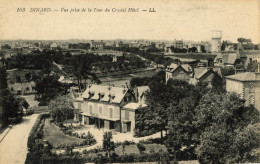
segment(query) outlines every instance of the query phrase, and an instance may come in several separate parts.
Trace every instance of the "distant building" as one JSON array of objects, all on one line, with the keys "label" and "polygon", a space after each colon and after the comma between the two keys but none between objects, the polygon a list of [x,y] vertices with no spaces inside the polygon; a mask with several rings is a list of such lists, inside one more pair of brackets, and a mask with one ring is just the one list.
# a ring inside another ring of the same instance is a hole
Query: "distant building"
[{"label": "distant building", "polygon": [[58,47],[57,43],[53,43],[50,45],[50,49],[53,50],[57,50],[58,48]]},{"label": "distant building", "polygon": [[35,84],[32,80],[31,82],[27,82],[19,83],[8,84],[8,88],[10,89],[13,94],[22,95],[34,94],[36,93],[35,88]]},{"label": "distant building", "polygon": [[195,47],[197,50],[197,52],[201,52],[201,44],[199,43],[189,43],[188,45],[188,49],[189,48]]},{"label": "distant building", "polygon": [[173,54],[173,52],[170,46],[168,46],[164,48],[164,53],[165,55],[169,54]]},{"label": "distant building", "polygon": [[131,42],[129,43],[129,47],[138,47],[139,45],[140,44],[136,41]]},{"label": "distant building", "polygon": [[244,62],[245,62],[243,58],[241,58],[239,54],[235,53],[225,53],[223,54],[219,54],[215,57],[214,62],[214,66],[218,66],[223,67],[237,69],[244,69]]},{"label": "distant building", "polygon": [[66,41],[66,43],[62,43],[58,46],[62,49],[67,50],[69,49],[69,45]]},{"label": "distant building", "polygon": [[211,48],[211,52],[220,52],[221,50],[221,43],[222,35],[222,31],[221,31],[216,30],[212,31],[212,37],[211,44],[212,44]]},{"label": "distant building", "polygon": [[102,40],[100,42],[96,42],[93,40],[91,40],[90,47],[94,49],[103,49],[105,44],[104,44]]},{"label": "distant building", "polygon": [[222,74],[220,68],[215,68],[203,67],[193,68],[188,64],[181,64],[183,65],[176,64],[172,64],[166,68],[166,84],[169,79],[177,80],[181,80],[186,81],[194,85],[195,85],[199,82],[208,82],[209,84],[210,85],[214,76],[217,75],[221,77],[222,77]]},{"label": "distant building", "polygon": [[184,44],[183,40],[175,40],[175,48],[179,49],[183,49],[184,48]]},{"label": "distant building", "polygon": [[159,43],[155,43],[155,48],[160,49],[162,49],[162,51],[165,47],[165,43],[163,42],[161,43],[160,41]]},{"label": "distant building", "polygon": [[203,51],[207,52],[211,52],[211,42],[207,41],[203,41],[199,44],[201,44],[201,49],[202,53]]},{"label": "distant building", "polygon": [[194,85],[195,85],[199,82],[207,82],[209,85],[210,88],[211,86],[212,81],[214,77],[214,76],[218,76],[222,77],[221,71],[220,68],[212,68],[206,67],[202,67],[200,68],[196,68],[192,69],[194,70],[192,74],[189,82]]},{"label": "distant building", "polygon": [[226,90],[229,92],[234,92],[240,95],[241,98],[246,100],[245,105],[247,106],[251,104],[254,105],[260,112],[260,74],[259,69],[258,67],[258,72],[246,72],[233,75],[229,76],[226,76]]},{"label": "distant building", "polygon": [[124,47],[124,43],[121,41],[120,41],[116,43],[116,47]]},{"label": "distant building", "polygon": [[137,87],[132,90],[125,86],[123,87],[116,87],[108,85],[109,86],[95,85],[90,85],[84,92],[81,97],[77,97],[74,102],[74,106],[76,110],[75,118],[83,124],[92,125],[98,128],[103,128],[111,130],[114,130],[118,132],[133,132],[135,127],[135,111],[143,108],[147,106],[145,103],[145,92],[150,89],[145,86],[141,87]]},{"label": "distant building", "polygon": [[180,80],[189,81],[190,79],[190,75],[192,72],[192,67],[187,64],[180,65],[176,64],[172,63],[174,64],[172,64],[166,68],[166,84],[169,79]]}]

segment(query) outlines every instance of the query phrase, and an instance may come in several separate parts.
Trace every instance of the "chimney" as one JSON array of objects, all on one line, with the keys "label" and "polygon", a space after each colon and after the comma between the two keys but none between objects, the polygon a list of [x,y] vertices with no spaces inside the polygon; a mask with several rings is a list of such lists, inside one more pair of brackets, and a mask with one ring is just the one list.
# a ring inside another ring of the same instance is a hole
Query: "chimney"
[{"label": "chimney", "polygon": [[258,63],[258,68],[256,73],[255,71],[255,80],[260,80],[260,63]]},{"label": "chimney", "polygon": [[135,89],[133,89],[136,101],[137,103],[139,101],[138,97],[139,95],[138,94],[138,90],[136,84],[134,88]]},{"label": "chimney", "polygon": [[123,95],[125,93],[126,89],[125,85],[122,91],[123,91]]}]

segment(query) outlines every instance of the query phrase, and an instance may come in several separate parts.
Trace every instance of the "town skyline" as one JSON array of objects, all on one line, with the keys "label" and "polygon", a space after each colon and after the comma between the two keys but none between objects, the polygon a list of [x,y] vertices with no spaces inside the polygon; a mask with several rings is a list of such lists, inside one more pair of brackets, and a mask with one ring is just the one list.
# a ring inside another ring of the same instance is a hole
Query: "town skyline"
[{"label": "town skyline", "polygon": [[[148,40],[185,40],[200,41],[211,40],[211,30],[221,30],[223,33],[223,40],[229,40],[236,43],[238,37],[250,38],[255,43],[260,43],[259,22],[259,1],[253,0],[245,2],[241,0],[237,1],[207,1],[203,0],[195,1],[188,0],[182,1],[177,0],[163,3],[155,0],[151,2],[124,2],[115,4],[109,3],[104,4],[92,1],[86,2],[82,2],[78,1],[72,4],[65,0],[61,7],[60,3],[54,2],[50,5],[49,0],[45,3],[38,1],[32,2],[26,1],[22,4],[15,4],[11,3],[1,7],[0,18],[1,25],[0,30],[0,39],[5,40],[25,39],[28,40],[63,40],[76,39],[99,40],[137,40],[141,39]],[[99,8],[120,9],[128,7],[138,8],[139,12],[134,13],[125,12],[117,13],[113,12],[107,13],[61,13],[62,8],[83,8]],[[33,13],[28,10],[33,7],[52,7],[50,8],[59,10],[58,14],[54,12],[48,13]],[[156,9],[156,13],[143,12],[140,10],[152,8]],[[24,7],[29,11],[20,13],[15,10],[20,7]]]}]

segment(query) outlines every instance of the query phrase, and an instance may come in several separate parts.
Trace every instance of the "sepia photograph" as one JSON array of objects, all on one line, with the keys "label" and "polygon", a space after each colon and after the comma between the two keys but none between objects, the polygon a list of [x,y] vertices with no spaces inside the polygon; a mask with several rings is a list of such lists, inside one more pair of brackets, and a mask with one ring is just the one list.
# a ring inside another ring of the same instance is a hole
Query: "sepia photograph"
[{"label": "sepia photograph", "polygon": [[0,164],[81,164],[94,163],[103,164],[107,163],[152,164],[227,164],[260,163],[260,0],[112,0],[108,1],[102,0],[0,0]]}]

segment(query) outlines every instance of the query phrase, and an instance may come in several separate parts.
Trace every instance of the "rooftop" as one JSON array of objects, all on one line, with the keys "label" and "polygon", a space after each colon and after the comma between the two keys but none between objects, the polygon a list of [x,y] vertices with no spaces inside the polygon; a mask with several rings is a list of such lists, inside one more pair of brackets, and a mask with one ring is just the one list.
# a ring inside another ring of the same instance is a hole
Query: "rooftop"
[{"label": "rooftop", "polygon": [[129,103],[122,108],[124,108],[129,109],[136,110],[140,108],[146,107],[148,105],[144,104],[138,103],[131,102],[133,103]]},{"label": "rooftop", "polygon": [[226,76],[227,79],[231,79],[241,81],[258,81],[260,80],[256,80],[256,73],[252,72],[246,72],[237,74],[234,75]]},{"label": "rooftop", "polygon": [[122,100],[125,94],[127,93],[128,89],[129,88],[123,87],[106,86],[100,85],[96,85],[94,84],[92,85],[86,89],[82,95],[83,98],[86,98],[92,100],[98,100],[107,102],[111,99],[110,103],[120,103]]}]

